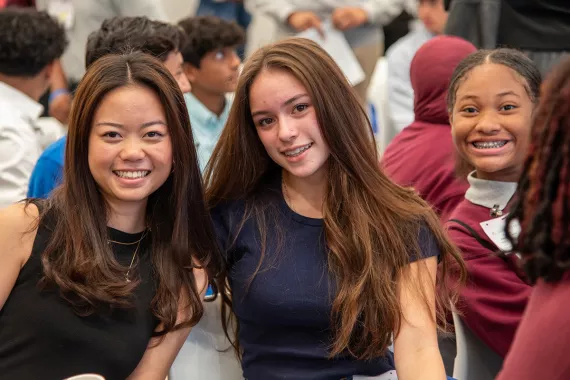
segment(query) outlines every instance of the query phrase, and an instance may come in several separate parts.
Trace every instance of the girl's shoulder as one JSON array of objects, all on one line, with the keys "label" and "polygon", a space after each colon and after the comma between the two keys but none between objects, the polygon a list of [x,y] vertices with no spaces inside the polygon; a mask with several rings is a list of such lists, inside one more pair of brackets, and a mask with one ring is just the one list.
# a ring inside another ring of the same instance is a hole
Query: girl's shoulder
[{"label": "girl's shoulder", "polygon": [[21,262],[22,267],[30,256],[38,229],[40,212],[37,205],[33,203],[18,203],[0,210],[0,256],[4,252]]}]

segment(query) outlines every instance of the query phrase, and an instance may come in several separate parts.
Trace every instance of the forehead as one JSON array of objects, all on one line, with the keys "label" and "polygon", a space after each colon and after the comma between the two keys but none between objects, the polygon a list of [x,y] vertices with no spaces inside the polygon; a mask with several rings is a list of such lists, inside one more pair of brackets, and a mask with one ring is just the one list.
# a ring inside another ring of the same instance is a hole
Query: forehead
[{"label": "forehead", "polygon": [[152,116],[164,116],[164,110],[159,98],[154,91],[145,86],[135,85],[129,85],[114,89],[106,94],[102,99],[98,105],[95,112],[94,119],[104,118],[125,119],[133,119],[131,120],[143,119]]},{"label": "forehead", "polygon": [[163,63],[165,67],[171,74],[175,75],[180,68],[180,66],[183,62],[183,58],[180,52],[178,51],[172,51],[170,52],[169,52],[166,58]]},{"label": "forehead", "polygon": [[292,74],[289,71],[280,69],[263,69],[254,80],[251,86],[249,95],[250,101],[252,107],[257,106],[277,104],[281,104],[292,97],[303,93],[307,93],[305,86]]},{"label": "forehead", "polygon": [[457,98],[460,99],[462,95],[492,96],[499,93],[507,91],[511,91],[522,97],[524,96],[530,100],[527,91],[527,84],[524,78],[511,68],[500,64],[488,63],[476,67],[466,74],[465,78],[459,85],[457,92]]}]

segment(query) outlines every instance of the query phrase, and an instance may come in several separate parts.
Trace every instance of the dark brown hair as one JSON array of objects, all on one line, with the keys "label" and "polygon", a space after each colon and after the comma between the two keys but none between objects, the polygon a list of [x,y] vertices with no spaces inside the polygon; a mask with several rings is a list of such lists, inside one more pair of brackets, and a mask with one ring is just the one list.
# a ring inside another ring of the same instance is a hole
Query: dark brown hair
[{"label": "dark brown hair", "polygon": [[18,8],[8,7],[0,11],[0,65],[0,73],[11,76],[32,77],[36,75],[48,65],[62,56],[68,43],[64,29],[58,21],[45,12],[41,12],[31,8]]},{"label": "dark brown hair", "polygon": [[178,25],[182,28],[185,34],[185,43],[180,49],[185,63],[189,63],[196,68],[200,68],[200,63],[202,59],[206,54],[215,50],[230,47],[241,45],[245,42],[245,31],[235,22],[228,21],[215,16],[198,16],[187,18],[179,21]]},{"label": "dark brown hair", "polygon": [[542,88],[541,97],[531,133],[530,146],[523,173],[519,181],[519,197],[513,209],[507,217],[507,227],[514,220],[518,220],[521,226],[521,233],[518,240],[511,236],[509,227],[507,233],[516,251],[523,255],[525,271],[533,284],[540,278],[550,281],[559,281],[564,273],[570,268],[570,209],[569,205],[570,189],[570,59],[566,59],[550,73]]},{"label": "dark brown hair", "polygon": [[91,33],[88,38],[86,46],[86,58],[85,63],[87,68],[98,59],[109,54],[126,54],[136,51],[140,51],[151,55],[157,58],[163,62],[167,59],[169,53],[179,51],[185,43],[184,33],[180,28],[174,25],[167,23],[148,19],[147,17],[140,16],[138,17],[114,17],[104,21],[99,29]]},{"label": "dark brown hair", "polygon": [[[222,263],[215,241],[213,226],[204,203],[202,183],[187,110],[181,92],[170,74],[158,60],[146,54],[137,52],[126,55],[109,55],[99,59],[90,67],[79,85],[72,107],[65,156],[64,177],[62,185],[55,190],[40,218],[55,214],[56,223],[48,245],[42,256],[45,275],[42,281],[44,286],[55,285],[81,316],[91,314],[101,306],[130,307],[132,303],[130,297],[138,282],[126,283],[124,279],[127,268],[117,262],[107,242],[108,236],[106,225],[109,211],[88,166],[88,143],[94,115],[104,96],[115,89],[126,86],[144,86],[156,93],[164,109],[173,149],[173,171],[163,185],[149,196],[146,219],[151,232],[151,257],[157,289],[151,307],[155,316],[165,326],[160,335],[181,327],[196,324],[203,312],[202,303],[197,291],[192,269],[192,257],[203,265],[210,279],[220,275]],[[176,323],[179,308],[184,308],[189,318],[181,323]],[[188,305],[179,305],[181,293],[188,299]]]},{"label": "dark brown hair", "polygon": [[[263,213],[273,205],[258,201],[254,194],[260,190],[260,184],[272,173],[281,169],[268,155],[257,135],[250,108],[250,88],[256,77],[264,70],[286,70],[304,85],[312,100],[323,136],[330,149],[328,181],[323,207],[325,237],[327,242],[329,270],[337,286],[332,308],[331,324],[333,328],[334,338],[330,352],[331,357],[347,351],[358,359],[370,359],[382,356],[390,343],[392,334],[399,331],[402,313],[398,297],[396,279],[398,275],[407,273],[405,269],[411,258],[419,258],[418,236],[421,228],[432,232],[441,251],[442,273],[446,272],[451,262],[459,263],[460,279],[464,281],[465,271],[460,255],[448,241],[436,215],[428,205],[410,189],[399,187],[389,180],[380,169],[377,151],[370,123],[353,90],[332,58],[315,43],[306,39],[292,38],[265,47],[257,51],[246,63],[241,75],[228,121],[206,171],[207,195],[208,207],[214,207],[222,202],[241,199],[247,205],[244,218],[255,217],[263,239],[266,234]],[[447,294],[440,294],[437,304],[439,322],[445,324],[444,309],[449,306]],[[418,290],[428,306],[425,291],[418,286]],[[264,241],[260,248],[264,260]]]}]

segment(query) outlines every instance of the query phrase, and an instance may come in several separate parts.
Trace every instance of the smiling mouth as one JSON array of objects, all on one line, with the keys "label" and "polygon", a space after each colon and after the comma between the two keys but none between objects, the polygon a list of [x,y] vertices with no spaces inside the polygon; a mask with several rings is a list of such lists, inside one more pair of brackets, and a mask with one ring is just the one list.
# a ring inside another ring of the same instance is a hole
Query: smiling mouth
[{"label": "smiling mouth", "polygon": [[480,149],[487,149],[500,148],[506,145],[509,141],[507,140],[502,140],[498,141],[494,141],[478,142],[473,142],[472,144],[475,148]]},{"label": "smiling mouth", "polygon": [[125,179],[138,179],[143,178],[149,175],[151,171],[113,171],[114,174],[119,177]]},{"label": "smiling mouth", "polygon": [[288,157],[294,157],[298,156],[310,148],[313,144],[314,143],[310,143],[306,145],[298,148],[294,150],[285,152],[283,154]]}]

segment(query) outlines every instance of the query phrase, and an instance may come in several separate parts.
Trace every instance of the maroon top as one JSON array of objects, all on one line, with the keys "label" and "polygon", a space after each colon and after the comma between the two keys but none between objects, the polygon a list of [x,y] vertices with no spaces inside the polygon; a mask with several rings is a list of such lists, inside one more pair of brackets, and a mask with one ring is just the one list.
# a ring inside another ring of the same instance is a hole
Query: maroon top
[{"label": "maroon top", "polygon": [[[515,332],[521,321],[523,313],[528,301],[532,288],[525,280],[519,276],[520,270],[517,257],[513,254],[507,259],[500,258],[491,250],[482,246],[467,229],[452,221],[446,224],[450,238],[460,250],[466,263],[468,274],[467,284],[461,289],[459,309],[463,313],[462,318],[469,329],[500,356],[505,357],[513,341]],[[465,200],[456,207],[449,219],[458,219],[473,229],[480,237],[491,245],[495,246],[485,233],[479,223],[491,219],[489,208]],[[545,348],[538,340],[533,343],[540,348]]]},{"label": "maroon top", "polygon": [[410,70],[410,78],[414,93],[414,107],[415,121],[396,136],[386,149],[382,161],[385,172],[392,180],[401,185],[414,187],[421,197],[433,206],[443,222],[447,216],[462,199],[469,184],[455,178],[454,148],[451,135],[446,104],[447,88],[453,72],[460,61],[476,50],[472,44],[457,37],[440,36],[432,39],[426,43],[418,50],[411,63]]},{"label": "maroon top", "polygon": [[568,360],[568,347],[570,347],[570,326],[567,305],[570,298],[570,274],[566,274],[560,282],[555,284],[549,284],[539,281],[532,291],[524,316],[521,322],[510,351],[506,358],[497,380],[501,380],[570,379],[570,360]]}]

